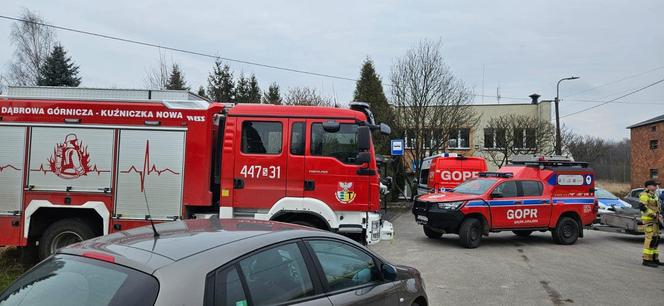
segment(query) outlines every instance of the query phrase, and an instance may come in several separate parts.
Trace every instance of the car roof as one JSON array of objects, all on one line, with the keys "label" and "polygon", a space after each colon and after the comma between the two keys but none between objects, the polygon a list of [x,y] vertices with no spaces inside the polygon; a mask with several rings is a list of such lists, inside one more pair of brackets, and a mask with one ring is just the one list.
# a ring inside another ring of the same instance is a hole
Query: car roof
[{"label": "car roof", "polygon": [[162,267],[183,259],[220,246],[229,247],[240,241],[246,242],[257,237],[269,236],[270,240],[276,241],[294,236],[292,232],[297,232],[302,236],[325,236],[325,232],[311,228],[285,223],[244,219],[224,219],[212,218],[203,219],[184,220],[155,224],[159,236],[155,237],[151,227],[147,226],[131,229],[92,239],[66,247],[57,252],[62,254],[79,255],[100,259],[112,257],[114,262],[150,273]]}]

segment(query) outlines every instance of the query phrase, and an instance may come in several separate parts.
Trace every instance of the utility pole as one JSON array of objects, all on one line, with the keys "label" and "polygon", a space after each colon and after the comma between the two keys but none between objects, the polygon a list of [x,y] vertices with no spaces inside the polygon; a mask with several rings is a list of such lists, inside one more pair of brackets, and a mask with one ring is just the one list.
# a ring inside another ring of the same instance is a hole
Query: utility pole
[{"label": "utility pole", "polygon": [[554,102],[555,102],[556,124],[556,136],[555,151],[556,155],[562,155],[562,150],[561,145],[562,147],[561,132],[560,126],[559,105],[559,92],[560,84],[562,81],[579,79],[579,77],[575,76],[571,76],[573,77],[569,77],[561,79],[557,82],[556,95]]}]

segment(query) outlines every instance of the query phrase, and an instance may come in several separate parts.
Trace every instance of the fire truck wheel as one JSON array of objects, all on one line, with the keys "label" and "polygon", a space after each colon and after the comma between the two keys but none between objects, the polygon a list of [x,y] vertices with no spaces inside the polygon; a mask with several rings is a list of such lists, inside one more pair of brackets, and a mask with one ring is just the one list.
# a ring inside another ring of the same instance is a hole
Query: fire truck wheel
[{"label": "fire truck wheel", "polygon": [[579,236],[579,225],[575,219],[568,217],[562,217],[558,222],[557,226],[552,232],[552,236],[555,242],[559,244],[565,245],[569,245],[574,244],[577,240]]},{"label": "fire truck wheel", "polygon": [[531,235],[533,231],[527,230],[516,230],[512,232],[517,236],[522,237],[527,237]]},{"label": "fire truck wheel", "polygon": [[459,230],[459,234],[461,245],[467,248],[474,248],[478,247],[481,241],[482,237],[482,225],[481,221],[475,218],[469,218],[464,220]]},{"label": "fire truck wheel", "polygon": [[429,227],[425,225],[424,227],[423,225],[423,229],[426,236],[431,239],[440,239],[442,236],[444,234],[433,230]]},{"label": "fire truck wheel", "polygon": [[43,233],[39,242],[38,251],[40,260],[42,260],[49,256],[59,249],[68,245],[89,239],[95,237],[94,232],[86,222],[77,218],[60,220],[50,225]]}]

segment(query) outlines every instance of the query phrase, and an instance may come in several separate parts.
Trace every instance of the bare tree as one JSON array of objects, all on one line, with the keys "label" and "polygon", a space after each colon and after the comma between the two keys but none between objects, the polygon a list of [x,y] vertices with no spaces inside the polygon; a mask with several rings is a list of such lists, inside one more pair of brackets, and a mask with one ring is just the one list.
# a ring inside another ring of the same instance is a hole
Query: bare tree
[{"label": "bare tree", "polygon": [[554,152],[555,131],[552,124],[548,121],[526,115],[509,114],[490,119],[488,124],[484,131],[484,147],[487,149],[485,155],[498,167],[502,166],[515,155],[526,154],[537,154],[550,155]]},{"label": "bare tree", "polygon": [[157,66],[146,69],[146,74],[144,82],[146,89],[165,89],[169,81],[170,73],[169,69],[169,65],[166,60],[165,55],[159,52],[159,58]]},{"label": "bare tree", "polygon": [[303,87],[297,87],[293,88],[289,88],[286,94],[284,101],[284,105],[296,105],[319,106],[330,106],[333,104],[331,99],[323,96],[319,94],[315,88]]},{"label": "bare tree", "polygon": [[10,39],[12,44],[16,48],[13,55],[13,60],[9,63],[7,75],[4,77],[6,82],[10,85],[36,85],[40,72],[40,68],[50,53],[56,41],[56,34],[51,28],[41,25],[47,23],[44,19],[32,11],[25,9],[20,18],[26,20],[13,23],[10,34]]},{"label": "bare tree", "polygon": [[444,61],[440,51],[440,42],[424,40],[411,49],[392,67],[391,76],[391,92],[396,118],[396,129],[405,131],[408,144],[407,157],[417,164],[417,178],[421,171],[421,162],[427,155],[448,149],[448,143],[451,133],[461,128],[469,128],[476,124],[478,118],[471,106],[471,93],[465,86],[462,81],[456,78]]}]

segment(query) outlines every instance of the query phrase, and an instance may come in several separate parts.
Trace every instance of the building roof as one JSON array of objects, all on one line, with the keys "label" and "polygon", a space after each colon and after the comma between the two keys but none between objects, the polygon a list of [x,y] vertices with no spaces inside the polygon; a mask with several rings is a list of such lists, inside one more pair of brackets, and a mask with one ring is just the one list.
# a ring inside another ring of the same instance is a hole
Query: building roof
[{"label": "building roof", "polygon": [[664,122],[664,115],[660,115],[660,116],[655,117],[645,121],[637,123],[633,125],[626,127],[629,129],[635,128],[652,124],[662,122]]}]

